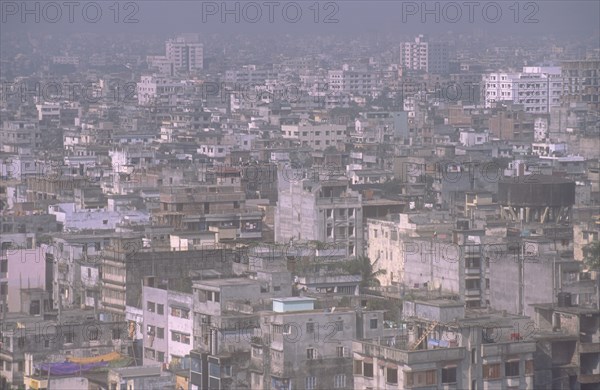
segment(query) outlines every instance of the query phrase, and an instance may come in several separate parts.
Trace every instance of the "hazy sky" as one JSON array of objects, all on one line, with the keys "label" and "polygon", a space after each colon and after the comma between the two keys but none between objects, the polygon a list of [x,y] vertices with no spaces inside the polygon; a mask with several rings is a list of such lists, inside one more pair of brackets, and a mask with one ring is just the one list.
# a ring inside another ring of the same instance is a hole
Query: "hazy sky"
[{"label": "hazy sky", "polygon": [[[57,33],[66,32],[127,32],[172,35],[179,32],[195,32],[290,33],[299,34],[306,31],[327,33],[374,32],[406,34],[427,33],[434,35],[448,31],[470,33],[475,29],[492,33],[568,34],[589,37],[600,33],[600,2],[595,0],[583,1],[470,1],[362,1],[350,0],[317,2],[319,10],[317,14],[314,1],[285,1],[227,2],[228,9],[235,10],[233,14],[226,15],[226,22],[221,21],[222,1],[121,1],[118,14],[113,6],[114,1],[78,1],[72,12],[72,22],[69,8],[60,0],[53,3],[60,5],[60,10],[46,1],[28,1],[32,14],[26,15],[20,1],[7,1],[1,0],[0,31]],[[425,8],[433,10],[433,14],[424,14]],[[36,13],[40,20],[37,24],[35,20]],[[236,13],[240,23],[235,22]],[[102,14],[98,16],[98,8]]]}]

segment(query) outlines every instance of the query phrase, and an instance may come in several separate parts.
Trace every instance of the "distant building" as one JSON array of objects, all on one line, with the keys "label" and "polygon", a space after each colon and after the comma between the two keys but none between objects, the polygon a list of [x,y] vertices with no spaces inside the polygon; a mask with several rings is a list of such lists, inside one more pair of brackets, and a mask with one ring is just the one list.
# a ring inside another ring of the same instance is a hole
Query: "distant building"
[{"label": "distant building", "polygon": [[482,86],[484,91],[485,107],[489,108],[494,107],[497,102],[512,102],[523,105],[525,112],[541,114],[548,114],[551,108],[560,106],[563,89],[563,80],[560,67],[524,67],[522,72],[518,73],[490,73],[483,76],[483,81]]},{"label": "distant building", "polygon": [[424,35],[420,35],[415,38],[414,42],[402,42],[400,48],[401,59],[401,64],[407,69],[419,71],[424,71],[435,74],[447,74],[449,71],[449,51],[447,43],[435,42],[429,42]]},{"label": "distant building", "polygon": [[562,62],[562,76],[564,81],[563,88],[563,103],[586,103],[591,110],[600,110],[600,60],[583,60],[581,61],[566,61]]}]

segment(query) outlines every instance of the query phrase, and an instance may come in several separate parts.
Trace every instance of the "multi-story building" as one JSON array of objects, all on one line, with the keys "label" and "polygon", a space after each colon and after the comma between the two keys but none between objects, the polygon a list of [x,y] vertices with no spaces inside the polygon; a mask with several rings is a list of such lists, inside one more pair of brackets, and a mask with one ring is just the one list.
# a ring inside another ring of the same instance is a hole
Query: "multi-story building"
[{"label": "multi-story building", "polygon": [[565,61],[561,63],[563,82],[563,89],[562,98],[564,103],[586,103],[591,110],[600,110],[600,60],[581,60],[579,61]]},{"label": "multi-story building", "polygon": [[522,72],[518,73],[492,73],[484,75],[482,84],[485,101],[485,107],[489,108],[495,106],[497,102],[504,102],[508,101],[523,105],[524,111],[539,114],[546,114],[550,113],[551,108],[560,106],[563,89],[563,80],[560,67],[524,67]]},{"label": "multi-story building", "polygon": [[[143,359],[144,365],[162,364],[166,363],[176,365],[194,348],[193,327],[193,298],[189,284],[182,283],[175,288],[170,288],[168,279],[164,284],[160,278],[150,277],[144,280],[145,284],[142,288],[142,296],[143,324],[142,328],[144,352]],[[176,278],[175,282],[185,280]]]},{"label": "multi-story building", "polygon": [[400,47],[401,59],[401,63],[405,69],[424,71],[435,74],[447,74],[449,71],[449,49],[447,43],[437,42],[430,42],[424,35],[420,35],[415,38],[414,42],[403,42]]},{"label": "multi-story building", "polygon": [[[122,355],[128,355],[131,342],[127,337],[126,326],[125,322],[107,322],[97,321],[93,311],[73,310],[62,312],[58,318],[54,312],[54,317],[47,318],[43,312],[36,314],[30,310],[30,299],[25,299],[22,312],[5,315],[3,319],[2,340],[0,344],[0,376],[15,387],[23,386],[26,369],[33,372],[32,364],[38,364],[55,361],[63,362],[67,359],[82,358],[90,358],[116,352]],[[34,288],[26,291],[24,295],[33,298],[39,294]]]},{"label": "multi-story building", "polygon": [[22,153],[23,151],[41,148],[43,144],[42,135],[42,130],[38,124],[34,121],[22,120],[4,120],[0,129],[0,138],[2,141],[2,151],[9,153]]},{"label": "multi-story building", "polygon": [[241,239],[260,239],[262,235],[262,223],[263,213],[260,209],[246,206],[245,195],[238,184],[223,184],[170,187],[160,192],[160,209],[155,211],[153,215],[160,223],[178,228],[183,228],[189,230],[212,231],[218,233],[218,241]]},{"label": "multi-story building", "polygon": [[[363,252],[362,195],[350,189],[348,179],[344,177],[317,175],[317,177],[299,180],[290,180],[294,177],[278,178],[279,187],[278,200],[275,216],[275,242],[287,242],[291,240],[307,241],[314,240],[334,245],[337,249],[346,249],[348,256],[360,256]],[[284,177],[286,172],[278,172]]]},{"label": "multi-story building", "polygon": [[291,297],[287,298],[273,299],[273,310],[261,313],[262,332],[260,337],[253,337],[251,347],[250,376],[251,388],[292,389],[353,389],[352,376],[352,362],[350,358],[352,341],[356,336],[356,312],[349,308],[333,308],[323,311],[314,308],[315,299],[303,297]]},{"label": "multi-story building", "polygon": [[333,93],[339,92],[349,94],[371,96],[377,89],[377,83],[378,75],[376,72],[366,69],[352,69],[346,65],[343,70],[331,70],[328,72],[329,90]]},{"label": "multi-story building", "polygon": [[334,147],[341,149],[347,137],[347,127],[342,125],[326,124],[319,124],[315,125],[282,125],[283,138],[297,139],[303,147],[310,147],[314,150],[324,150],[330,147]]},{"label": "multi-story building", "polygon": [[582,390],[597,389],[600,385],[600,317],[597,306],[580,305],[574,306],[570,301],[570,297],[563,296],[557,303],[535,304],[535,325],[538,330],[535,338],[538,344],[538,349],[535,356],[535,377],[534,388],[544,390],[567,388]]},{"label": "multi-story building", "polygon": [[203,49],[203,44],[199,42],[199,38],[197,34],[183,34],[174,39],[170,39],[165,42],[165,56],[148,56],[147,61],[150,65],[158,69],[160,73],[167,75],[172,75],[175,73],[186,73],[195,72],[203,69],[204,54]]},{"label": "multi-story building", "polygon": [[490,315],[466,317],[462,302],[445,300],[405,301],[402,315],[409,324],[405,336],[366,341],[354,341],[353,346],[354,389],[408,389],[417,388],[440,389],[491,389],[533,388],[534,363],[533,354],[536,350],[536,343],[529,338],[531,332],[523,332],[527,325],[527,318],[494,314]]},{"label": "multi-story building", "polygon": [[489,298],[486,285],[488,270],[484,261],[484,247],[480,239],[483,232],[474,230],[452,230],[444,220],[433,216],[400,214],[400,219],[389,221],[369,219],[367,224],[369,242],[368,255],[375,264],[375,269],[386,269],[386,274],[379,277],[383,285],[391,286],[422,287],[461,295],[467,307],[485,307]]},{"label": "multi-story building", "polygon": [[155,105],[169,107],[181,105],[182,101],[182,96],[185,85],[182,83],[167,77],[150,75],[143,75],[137,85],[137,92],[138,104],[143,105]]},{"label": "multi-story building", "polygon": [[166,279],[188,277],[190,271],[213,269],[225,275],[230,275],[233,261],[236,256],[235,251],[223,249],[208,249],[185,251],[151,251],[142,248],[140,237],[124,238],[112,241],[110,247],[104,251],[100,262],[101,268],[102,308],[114,318],[124,320],[126,306],[137,308],[142,308],[142,289],[140,280],[147,276],[160,276]]}]

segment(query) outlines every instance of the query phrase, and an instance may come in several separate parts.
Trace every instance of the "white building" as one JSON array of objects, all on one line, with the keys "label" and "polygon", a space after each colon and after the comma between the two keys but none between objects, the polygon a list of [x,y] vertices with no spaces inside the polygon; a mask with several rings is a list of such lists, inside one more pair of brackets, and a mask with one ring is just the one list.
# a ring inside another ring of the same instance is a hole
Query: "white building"
[{"label": "white building", "polygon": [[150,66],[158,69],[161,74],[172,75],[179,72],[184,73],[197,71],[203,69],[203,44],[199,42],[198,34],[182,34],[176,38],[166,41],[165,46],[166,56],[148,56],[147,61]]},{"label": "white building", "polygon": [[400,62],[405,69],[425,71],[429,73],[442,74],[448,73],[449,69],[449,52],[447,44],[439,42],[428,42],[427,38],[422,35],[418,35],[413,42],[402,42],[400,48]]},{"label": "white building", "polygon": [[477,132],[472,129],[461,129],[460,134],[459,140],[461,145],[469,147],[477,145],[481,145],[487,143],[489,139],[489,135],[487,131],[485,132]]},{"label": "white building", "polygon": [[342,125],[322,124],[317,125],[309,125],[305,126],[297,125],[282,125],[283,138],[294,139],[299,140],[302,146],[308,146],[316,150],[323,150],[331,146],[337,147],[343,145],[346,139],[346,126]]},{"label": "white building", "polygon": [[377,91],[378,87],[378,80],[376,72],[368,70],[352,69],[345,64],[343,70],[332,70],[328,72],[329,92],[338,92],[349,93],[357,95],[369,95]]},{"label": "white building", "polygon": [[166,363],[180,363],[182,358],[187,355],[194,348],[193,327],[193,294],[181,292],[167,288],[167,284],[153,281],[143,286],[142,294],[143,316],[143,326],[142,331],[143,335],[144,355],[143,359],[144,365],[156,365]]},{"label": "white building", "polygon": [[184,89],[184,84],[179,82],[174,81],[168,78],[149,75],[141,76],[141,81],[137,83],[137,90],[138,104],[145,105],[155,103],[159,105],[163,105],[176,106],[179,101]]},{"label": "white building", "polygon": [[518,73],[495,72],[483,76],[483,94],[485,101],[485,107],[490,108],[494,106],[496,102],[505,101],[523,105],[526,112],[545,114],[549,113],[551,108],[560,106],[563,85],[560,67],[524,67],[522,72]]}]

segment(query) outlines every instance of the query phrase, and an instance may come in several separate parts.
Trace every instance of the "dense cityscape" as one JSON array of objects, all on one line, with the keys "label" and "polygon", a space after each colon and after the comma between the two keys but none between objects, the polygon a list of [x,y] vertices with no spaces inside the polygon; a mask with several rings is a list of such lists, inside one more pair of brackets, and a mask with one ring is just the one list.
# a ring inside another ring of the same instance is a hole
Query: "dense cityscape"
[{"label": "dense cityscape", "polygon": [[179,390],[413,389],[430,390],[600,390],[600,6],[586,1],[572,12],[593,22],[566,23],[554,33],[546,2],[397,2],[398,14],[367,7],[369,2],[197,2],[197,10],[162,2],[0,2],[0,389]]}]

